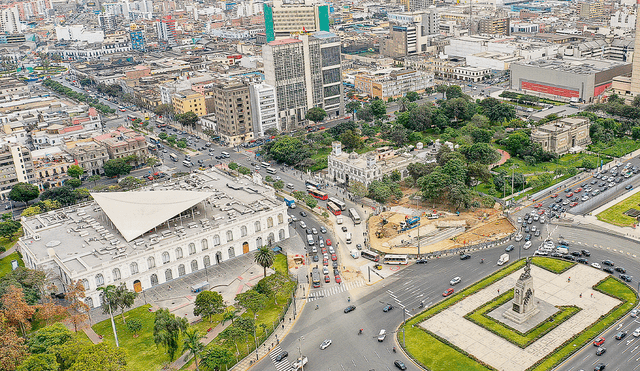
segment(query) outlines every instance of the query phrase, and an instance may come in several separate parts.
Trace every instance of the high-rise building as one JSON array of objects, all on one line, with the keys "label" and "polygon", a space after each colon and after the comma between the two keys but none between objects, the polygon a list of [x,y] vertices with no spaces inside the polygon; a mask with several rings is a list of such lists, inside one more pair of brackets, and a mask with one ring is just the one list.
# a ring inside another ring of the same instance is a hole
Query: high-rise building
[{"label": "high-rise building", "polygon": [[288,38],[293,33],[297,33],[321,31],[329,31],[329,5],[322,3],[318,3],[314,0],[289,1],[277,0],[264,3],[264,13],[267,42],[271,42],[279,38]]},{"label": "high-rise building", "polygon": [[21,26],[19,16],[19,12],[17,7],[10,7],[2,10],[0,14],[0,20],[1,32],[10,34],[19,33],[21,30]]},{"label": "high-rise building", "polygon": [[432,5],[436,5],[434,0],[402,0],[400,4],[404,5],[406,11],[414,12],[417,11],[424,10],[428,8]]},{"label": "high-rise building", "polygon": [[590,20],[596,20],[601,19],[605,16],[604,4],[599,1],[595,1],[591,2],[583,2],[578,4],[579,10],[579,14],[580,18]]},{"label": "high-rise building", "polygon": [[432,38],[440,33],[440,17],[435,8],[417,12],[389,13],[388,17],[390,22],[390,29],[389,36],[381,40],[381,53],[386,56],[394,58],[417,54],[426,52]]},{"label": "high-rise building", "polygon": [[167,43],[167,46],[177,46],[176,20],[172,19],[173,18],[169,15],[156,22],[157,35],[158,39],[163,41]]},{"label": "high-rise building", "polygon": [[3,176],[0,180],[0,198],[6,200],[13,186],[20,182],[34,184],[36,183],[33,164],[31,153],[27,147],[15,144],[9,144],[0,148],[0,172]]},{"label": "high-rise building", "polygon": [[145,50],[145,42],[143,30],[144,29],[138,28],[136,24],[131,24],[130,29],[130,35],[132,47],[132,49],[137,51],[144,52]]},{"label": "high-rise building", "polygon": [[489,18],[481,19],[478,24],[478,34],[495,35],[504,35],[508,36],[511,34],[510,19],[509,17],[500,17],[496,18]]},{"label": "high-rise building", "polygon": [[237,145],[254,138],[253,131],[252,112],[250,94],[250,85],[248,80],[232,79],[228,79],[220,82],[212,86],[211,91],[214,101],[214,111],[217,121],[217,130],[222,142],[228,145]]},{"label": "high-rise building", "polygon": [[294,38],[273,41],[263,46],[263,56],[265,72],[265,82],[276,88],[276,94],[278,109],[278,118],[282,130],[289,131],[305,123],[305,113],[312,107],[323,107],[331,118],[344,114],[344,103],[342,91],[342,81],[340,49],[340,39],[333,33],[320,31],[313,34],[302,34]]},{"label": "high-rise building", "polygon": [[[632,74],[630,84],[630,93],[635,96],[640,94],[640,58],[636,58],[635,55],[632,62]],[[636,25],[634,46],[634,50],[640,50],[640,15],[636,19]],[[638,4],[638,9],[640,9],[640,0],[637,0]]]},{"label": "high-rise building", "polygon": [[205,103],[205,99],[204,94],[188,89],[177,92],[173,94],[172,100],[175,112],[179,114],[183,114],[190,111],[194,113],[199,117],[204,115],[207,113]]}]

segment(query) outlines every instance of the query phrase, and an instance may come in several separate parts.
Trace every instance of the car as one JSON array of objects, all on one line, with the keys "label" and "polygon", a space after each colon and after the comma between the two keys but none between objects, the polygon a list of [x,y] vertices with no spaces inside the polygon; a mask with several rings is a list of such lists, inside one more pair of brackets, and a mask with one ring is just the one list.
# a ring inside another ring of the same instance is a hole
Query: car
[{"label": "car", "polygon": [[640,313],[640,310],[638,309],[634,309],[630,312],[630,316],[633,318],[637,318]]},{"label": "car", "polygon": [[396,360],[395,359],[394,364],[398,369],[403,370],[407,370],[407,368],[405,364],[401,361],[400,360]]},{"label": "car", "polygon": [[428,260],[426,259],[417,259],[415,263],[418,264],[427,264],[428,262]]},{"label": "car", "polygon": [[573,202],[569,204],[570,207],[574,207],[578,205],[578,202]]},{"label": "car", "polygon": [[597,269],[601,269],[601,268],[600,264],[594,262],[594,263],[591,264],[591,266]]},{"label": "car", "polygon": [[575,257],[569,254],[563,254],[562,257],[564,259],[572,261],[575,261]]},{"label": "car", "polygon": [[341,279],[340,275],[334,275],[334,279],[336,283],[341,283],[342,280]]},{"label": "car", "polygon": [[590,252],[588,250],[582,249],[581,252],[583,256],[587,256],[588,257],[590,256]]},{"label": "car", "polygon": [[523,223],[522,222],[522,218],[520,217],[518,217],[517,222],[519,224]]},{"label": "car", "polygon": [[348,230],[346,226],[342,226],[341,229],[343,232],[347,232]]},{"label": "car", "polygon": [[538,237],[539,236],[541,235],[541,231],[540,230],[536,230],[536,233],[535,231],[534,236]]},{"label": "car", "polygon": [[465,254],[461,254],[460,256],[460,260],[466,260],[471,258],[471,255]]},{"label": "car", "polygon": [[601,336],[602,337],[599,337],[593,341],[593,345],[599,347],[603,344],[605,343],[605,338]]},{"label": "car", "polygon": [[330,283],[330,277],[329,275],[325,275],[324,278],[325,283]]},{"label": "car", "polygon": [[627,190],[629,190],[633,189],[633,185],[628,185],[624,188]]},{"label": "car", "polygon": [[584,258],[579,258],[576,260],[578,263],[587,264],[588,264],[588,260]]},{"label": "car", "polygon": [[286,351],[284,351],[277,356],[276,355],[275,361],[278,362],[282,361],[284,358],[288,357],[288,352]]},{"label": "car", "polygon": [[606,348],[604,347],[599,347],[596,351],[596,355],[599,356],[603,355],[606,351]]},{"label": "car", "polygon": [[331,240],[330,239],[326,239],[325,243],[326,243],[327,246],[331,246],[332,244]]},{"label": "car", "polygon": [[606,260],[602,261],[602,264],[608,266],[613,267],[614,265],[614,263],[610,260]]},{"label": "car", "polygon": [[321,344],[320,348],[321,350],[325,350],[327,348],[332,344],[332,340],[330,339],[325,339]]},{"label": "car", "polygon": [[307,228],[306,230],[306,234],[309,235],[313,234],[312,233],[311,229]]},{"label": "car", "polygon": [[363,248],[361,244],[356,244],[357,251],[358,250],[362,250]]},{"label": "car", "polygon": [[573,251],[572,250],[571,255],[576,257],[580,257],[581,255],[579,251]]},{"label": "car", "polygon": [[338,269],[336,268],[334,268],[333,272],[335,278],[335,276],[339,276],[339,274],[340,274]]},{"label": "car", "polygon": [[574,193],[578,193],[582,191],[584,189],[580,188],[577,188],[574,192]]},{"label": "car", "polygon": [[589,200],[589,196],[585,194],[581,199],[581,201],[585,201]]},{"label": "car", "polygon": [[450,285],[452,285],[452,286],[457,284],[461,282],[461,278],[458,276],[459,277],[454,277],[454,278],[450,280]]},{"label": "car", "polygon": [[640,336],[640,327],[638,328],[631,334],[635,337],[636,337]]},{"label": "car", "polygon": [[610,267],[604,267],[603,270],[604,271],[610,274],[613,274],[614,272],[614,270]]},{"label": "car", "polygon": [[319,260],[319,258],[317,254],[315,255],[314,255],[312,259],[313,259],[314,262],[318,262]]},{"label": "car", "polygon": [[527,234],[525,237],[525,241],[530,241],[532,236],[530,235],[532,234]]},{"label": "car", "polygon": [[314,226],[312,229],[312,233],[314,234],[318,234],[318,232],[316,228]]},{"label": "car", "polygon": [[628,333],[628,331],[620,331],[615,335],[615,339],[618,340],[622,340]]},{"label": "car", "polygon": [[542,207],[542,203],[539,203],[535,205],[534,204],[534,208],[538,208]]},{"label": "car", "polygon": [[126,112],[126,109],[122,108],[120,108],[119,111],[122,112]]},{"label": "car", "polygon": [[537,229],[537,228],[535,225],[531,227],[531,232],[535,232]]},{"label": "car", "polygon": [[594,371],[601,371],[605,370],[605,364],[603,363],[598,363],[598,364],[594,366]]},{"label": "car", "polygon": [[324,266],[328,266],[328,259],[324,258],[323,260],[323,264]]},{"label": "car", "polygon": [[632,280],[632,276],[625,274],[620,274],[619,278],[626,282],[631,282]]},{"label": "car", "polygon": [[556,194],[553,194],[549,197],[553,198],[557,198],[559,196],[556,192]]},{"label": "car", "polygon": [[447,297],[454,293],[454,289],[453,288],[449,288],[443,292],[442,295],[443,297]]},{"label": "car", "polygon": [[325,234],[327,233],[327,229],[326,228],[322,226],[320,229],[321,233]]},{"label": "car", "polygon": [[505,247],[505,252],[510,252],[514,250],[514,245],[509,245],[506,249]]},{"label": "car", "polygon": [[337,255],[335,254],[331,254],[331,260],[333,261],[337,261]]},{"label": "car", "polygon": [[622,267],[616,267],[614,270],[617,272],[622,273],[626,273],[626,270]]},{"label": "car", "polygon": [[348,313],[353,311],[357,308],[356,307],[355,305],[350,305],[344,309],[344,313]]},{"label": "car", "polygon": [[307,217],[307,215],[305,211],[300,211],[300,215],[303,217]]},{"label": "car", "polygon": [[564,240],[560,240],[558,241],[559,245],[565,246],[568,247],[571,245],[567,242],[569,241]]},{"label": "car", "polygon": [[565,196],[568,198],[569,198],[573,197],[574,193],[572,192],[569,193]]},{"label": "car", "polygon": [[383,312],[387,312],[393,309],[393,305],[390,304],[386,304],[383,308]]},{"label": "car", "polygon": [[323,255],[327,254],[327,249],[325,248],[321,248],[321,251]]},{"label": "car", "polygon": [[570,193],[571,191],[571,189],[569,188],[567,189],[566,190],[565,188],[564,193]]}]

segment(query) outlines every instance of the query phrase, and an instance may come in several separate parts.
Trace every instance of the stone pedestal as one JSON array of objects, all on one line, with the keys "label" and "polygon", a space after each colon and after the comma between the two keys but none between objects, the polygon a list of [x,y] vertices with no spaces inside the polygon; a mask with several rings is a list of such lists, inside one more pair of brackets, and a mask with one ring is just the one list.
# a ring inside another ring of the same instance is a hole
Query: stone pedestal
[{"label": "stone pedestal", "polygon": [[534,297],[535,292],[533,286],[533,279],[530,274],[530,268],[527,263],[525,270],[516,283],[514,290],[514,298],[512,302],[512,306],[504,312],[503,316],[512,321],[521,324],[529,319],[539,313]]}]

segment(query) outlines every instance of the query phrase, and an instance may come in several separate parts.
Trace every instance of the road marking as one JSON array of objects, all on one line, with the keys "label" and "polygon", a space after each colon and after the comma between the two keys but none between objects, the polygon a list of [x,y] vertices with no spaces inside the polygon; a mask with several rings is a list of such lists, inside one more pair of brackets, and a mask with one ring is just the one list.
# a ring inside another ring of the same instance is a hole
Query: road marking
[{"label": "road marking", "polygon": [[279,362],[276,361],[276,357],[282,353],[283,351],[278,344],[269,354],[270,358],[271,358],[273,363],[276,370],[281,371],[290,370],[291,368],[291,364],[288,359],[289,358],[286,358]]}]

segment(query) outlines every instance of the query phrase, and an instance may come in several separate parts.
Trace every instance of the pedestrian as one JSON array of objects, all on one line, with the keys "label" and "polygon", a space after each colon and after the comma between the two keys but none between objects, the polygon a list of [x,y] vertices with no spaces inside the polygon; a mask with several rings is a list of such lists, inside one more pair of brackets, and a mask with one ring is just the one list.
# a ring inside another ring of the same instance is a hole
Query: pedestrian
[{"label": "pedestrian", "polygon": [[593,293],[591,293],[591,298],[593,298]]},{"label": "pedestrian", "polygon": [[289,318],[289,322],[291,323],[291,318]]},{"label": "pedestrian", "polygon": [[582,293],[580,293],[579,297],[582,298]]},{"label": "pedestrian", "polygon": [[285,327],[283,323],[282,326],[283,331]]},{"label": "pedestrian", "polygon": [[500,292],[500,289],[497,290],[499,295]]},{"label": "pedestrian", "polygon": [[566,282],[570,282],[571,278],[572,277],[568,277],[568,281]]}]

